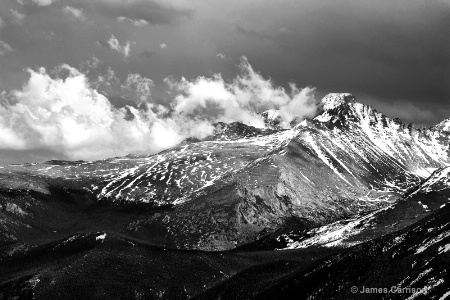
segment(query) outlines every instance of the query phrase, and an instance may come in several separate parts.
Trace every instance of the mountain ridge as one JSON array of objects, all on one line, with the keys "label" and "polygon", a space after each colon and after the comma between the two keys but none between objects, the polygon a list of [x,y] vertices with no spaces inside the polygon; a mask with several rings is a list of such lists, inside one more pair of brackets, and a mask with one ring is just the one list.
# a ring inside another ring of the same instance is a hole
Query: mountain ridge
[{"label": "mountain ridge", "polygon": [[[286,298],[299,296],[332,299],[337,287],[340,292],[335,298],[347,299],[350,285],[361,287],[360,277],[375,287],[376,279],[372,274],[380,274],[381,282],[409,287],[426,286],[432,295],[441,296],[447,279],[438,264],[446,262],[444,253],[449,249],[445,214],[448,210],[450,195],[450,162],[448,133],[434,128],[424,129],[406,125],[358,102],[351,94],[331,94],[322,99],[322,112],[314,118],[302,121],[289,129],[256,128],[240,123],[216,123],[214,135],[202,140],[189,139],[177,146],[154,155],[131,155],[92,162],[55,160],[40,164],[0,166],[0,262],[6,269],[0,276],[0,297],[66,298],[79,288],[86,299],[116,295],[139,298],[186,299],[194,296],[209,299],[222,295],[233,298],[263,298],[281,294]],[[352,263],[353,259],[368,268],[367,272]],[[439,271],[427,271],[427,260]],[[106,273],[111,274],[106,281],[98,280]],[[380,268],[384,261],[389,261],[389,267]],[[368,260],[363,259],[366,252],[371,253]],[[266,116],[276,118],[276,111]],[[390,279],[391,270],[396,275]]]},{"label": "mountain ridge", "polygon": [[152,156],[132,156],[95,162],[52,163],[0,168],[4,188],[14,190],[21,189],[50,194],[51,189],[71,190],[84,196],[79,199],[88,199],[85,205],[91,205],[99,201],[105,205],[125,206],[129,203],[139,202],[153,209],[164,208],[152,217],[138,218],[121,230],[128,234],[145,238],[154,235],[163,236],[162,241],[180,248],[207,250],[226,250],[250,242],[264,234],[269,234],[295,219],[306,227],[321,226],[353,215],[371,211],[388,205],[436,168],[448,164],[448,141],[434,131],[418,131],[408,128],[360,103],[351,94],[331,94],[323,99],[324,112],[311,120],[305,120],[290,130],[257,129],[239,123],[217,124],[217,136],[209,140],[186,143]]}]

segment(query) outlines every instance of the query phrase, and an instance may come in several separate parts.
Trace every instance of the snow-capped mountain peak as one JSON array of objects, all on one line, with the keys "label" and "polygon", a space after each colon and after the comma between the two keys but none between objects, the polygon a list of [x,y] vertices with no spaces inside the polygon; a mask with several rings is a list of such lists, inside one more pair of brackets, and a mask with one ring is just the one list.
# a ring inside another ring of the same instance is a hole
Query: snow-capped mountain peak
[{"label": "snow-capped mountain peak", "polygon": [[447,119],[446,119],[441,122],[433,127],[433,129],[438,131],[445,132],[450,132],[450,118],[449,118]]},{"label": "snow-capped mountain peak", "polygon": [[344,104],[349,103],[356,103],[356,99],[352,94],[346,93],[331,93],[327,95],[321,100],[321,102],[325,111],[334,109]]}]

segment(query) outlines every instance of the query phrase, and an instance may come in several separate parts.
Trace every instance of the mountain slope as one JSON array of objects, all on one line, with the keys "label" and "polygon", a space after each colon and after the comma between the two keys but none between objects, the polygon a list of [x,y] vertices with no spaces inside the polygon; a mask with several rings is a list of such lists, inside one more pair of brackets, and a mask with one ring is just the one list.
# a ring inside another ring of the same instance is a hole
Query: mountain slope
[{"label": "mountain slope", "polygon": [[[185,144],[152,156],[131,156],[94,162],[75,162],[53,161],[42,164],[31,164],[0,167],[0,217],[0,241],[17,241],[49,235],[55,238],[54,231],[68,233],[72,230],[87,228],[86,223],[100,230],[117,230],[122,231],[139,216],[152,216],[181,202],[186,195],[208,184],[227,173],[237,169],[269,152],[284,140],[286,135],[285,131],[276,132],[268,136],[264,131],[256,131],[251,127],[242,124],[229,126],[235,130],[221,130],[220,135],[209,141]],[[120,215],[120,210],[131,210],[136,212],[125,218]],[[114,218],[121,220],[128,219],[127,223],[115,222]],[[253,133],[249,139],[244,135],[249,131]]]},{"label": "mountain slope", "polygon": [[430,215],[432,212],[444,207],[450,203],[450,189],[449,178],[450,167],[435,170],[432,175],[420,184],[403,195],[404,196],[390,206],[377,210],[365,215],[356,217],[350,219],[342,220],[303,232],[294,231],[289,233],[284,233],[274,238],[279,243],[273,242],[271,244],[279,244],[277,248],[286,249],[291,249],[306,248],[312,246],[341,247],[346,247],[364,242],[402,229]]},{"label": "mountain slope", "polygon": [[450,243],[450,230],[448,218],[450,207],[445,207],[434,212],[427,217],[400,231],[372,240],[328,256],[308,265],[277,272],[272,281],[265,285],[249,284],[245,279],[257,275],[260,271],[270,267],[270,265],[260,265],[258,270],[250,268],[236,275],[199,295],[195,299],[349,299],[446,299],[449,295],[449,283],[450,277],[448,272]]},{"label": "mountain slope", "polygon": [[[341,221],[334,224],[318,228],[315,236],[296,243],[287,249],[301,249],[320,252],[334,249],[337,252],[317,262],[313,262],[306,267],[295,267],[289,270],[279,271],[273,276],[273,280],[264,285],[248,284],[246,279],[256,275],[270,265],[259,265],[258,269],[249,268],[200,295],[198,299],[240,299],[244,298],[267,299],[279,298],[290,299],[445,299],[440,297],[447,294],[450,279],[446,269],[449,261],[450,239],[450,230],[448,217],[449,209],[447,205],[450,196],[449,173],[450,167],[435,172],[425,181],[416,187],[414,192],[406,193],[402,200],[388,208],[382,209],[356,220]],[[357,293],[352,292],[351,287],[357,287]],[[368,289],[376,289],[377,292],[369,292]],[[299,250],[285,250],[280,252],[289,252]],[[428,206],[422,202],[426,198]],[[357,246],[350,247],[356,242]]]},{"label": "mountain slope", "polygon": [[[181,299],[197,296],[208,299],[225,298],[261,298],[286,297],[328,299],[352,299],[350,287],[397,285],[404,287],[428,287],[422,294],[406,293],[409,298],[444,297],[448,283],[448,204],[450,197],[449,139],[444,125],[422,130],[404,125],[397,119],[391,119],[360,103],[351,94],[331,94],[323,99],[323,111],[314,119],[301,122],[290,129],[259,129],[239,123],[217,123],[214,134],[202,141],[188,139],[178,146],[154,155],[132,155],[93,162],[50,161],[46,163],[5,166],[0,168],[0,298],[18,297],[42,299],[78,297],[91,298],[119,297]],[[385,299],[406,298],[395,294],[387,294]]]},{"label": "mountain slope", "polygon": [[178,242],[177,247],[214,250],[231,248],[254,240],[292,222],[298,222],[301,228],[314,227],[390,205],[408,189],[416,184],[433,169],[448,164],[448,140],[435,131],[409,128],[395,120],[390,119],[367,106],[357,103],[351,95],[332,95],[324,98],[324,112],[311,121],[305,121],[288,131],[292,134],[285,142],[266,155],[223,177],[218,181],[189,195],[183,204],[158,219],[148,220],[133,228],[135,233],[163,225],[167,236]]},{"label": "mountain slope", "polygon": [[[181,145],[152,156],[131,156],[95,162],[68,162],[54,161],[49,163],[4,167],[0,169],[1,185],[4,196],[1,212],[7,221],[0,225],[0,237],[6,241],[20,241],[34,235],[44,237],[55,230],[69,234],[72,227],[83,229],[85,222],[99,230],[113,230],[137,238],[183,249],[223,250],[246,244],[292,223],[300,229],[312,228],[359,215],[390,205],[408,189],[418,183],[434,169],[448,164],[449,142],[445,134],[435,130],[417,129],[406,126],[377,112],[370,107],[359,103],[350,94],[331,94],[323,99],[323,112],[312,120],[302,122],[289,130],[263,130],[237,123],[217,125],[216,134],[204,141],[192,142],[187,141]],[[114,221],[121,209],[132,209],[134,213],[121,218],[121,222]],[[45,216],[50,213],[63,217],[48,221]]]},{"label": "mountain slope", "polygon": [[[450,277],[447,270],[450,260],[448,253],[450,242],[450,229],[448,219],[449,207],[444,207],[406,229],[379,239],[361,244],[341,253],[330,257],[315,265],[305,272],[301,272],[277,284],[260,294],[256,299],[269,299],[275,295],[284,299],[310,298],[315,299],[442,299],[449,296],[448,290]],[[368,288],[381,289],[381,292],[363,294]],[[357,291],[356,293],[352,292],[351,287]]]}]

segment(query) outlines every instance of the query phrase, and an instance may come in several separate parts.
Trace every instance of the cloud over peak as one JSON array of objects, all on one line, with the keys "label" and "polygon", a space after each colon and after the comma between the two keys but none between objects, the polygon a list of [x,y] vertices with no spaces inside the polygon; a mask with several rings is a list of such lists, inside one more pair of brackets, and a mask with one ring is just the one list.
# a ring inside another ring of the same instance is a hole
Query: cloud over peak
[{"label": "cloud over peak", "polygon": [[[119,109],[113,107],[106,97],[91,88],[85,76],[77,70],[67,65],[62,65],[55,70],[57,76],[52,78],[44,68],[37,70],[28,70],[30,76],[29,80],[22,89],[11,92],[6,98],[4,94],[0,108],[0,133],[2,137],[0,144],[0,151],[5,150],[28,151],[45,149],[60,158],[71,159],[96,159],[126,154],[131,152],[142,151],[155,152],[173,144],[167,144],[166,140],[156,138],[160,135],[172,136],[179,131],[163,124],[159,125],[151,110],[138,110],[130,106]],[[64,73],[65,80],[59,77]]]},{"label": "cloud over peak", "polygon": [[210,78],[200,76],[192,82],[183,78],[177,82],[170,78],[166,78],[166,81],[171,88],[181,92],[175,97],[173,106],[176,113],[214,122],[222,121],[227,122],[239,121],[257,127],[264,127],[264,123],[259,113],[272,108],[279,109],[285,127],[288,127],[288,123],[297,117],[301,119],[314,116],[317,110],[317,102],[314,97],[314,88],[298,89],[295,84],[290,84],[291,92],[289,93],[283,88],[275,85],[270,79],[266,79],[252,68],[247,59],[243,57],[239,66],[241,73],[232,82],[226,82],[219,73]]},{"label": "cloud over peak", "polygon": [[[238,121],[260,127],[265,126],[259,112],[271,108],[279,108],[286,123],[293,117],[311,116],[315,113],[316,103],[312,88],[298,89],[293,85],[290,93],[256,73],[245,58],[240,65],[241,73],[233,80],[227,83],[219,73],[210,78],[199,77],[192,81],[182,78],[179,82],[170,77],[165,80],[172,95],[171,100],[165,105],[154,103],[151,94],[154,81],[137,73],[129,73],[123,83],[118,79],[112,69],[108,68],[108,72],[92,84],[87,75],[91,69],[98,69],[101,62],[95,57],[83,64],[84,73],[66,64],[61,65],[51,72],[43,68],[36,70],[28,70],[30,80],[20,89],[0,94],[0,153],[21,152],[22,162],[49,159],[92,160],[134,153],[152,154],[179,144],[183,139],[192,136],[202,139],[213,133],[213,123],[220,121],[229,122]],[[125,96],[136,102],[136,106],[126,105],[120,108],[115,107],[106,96],[97,90],[99,84],[120,86]]]}]

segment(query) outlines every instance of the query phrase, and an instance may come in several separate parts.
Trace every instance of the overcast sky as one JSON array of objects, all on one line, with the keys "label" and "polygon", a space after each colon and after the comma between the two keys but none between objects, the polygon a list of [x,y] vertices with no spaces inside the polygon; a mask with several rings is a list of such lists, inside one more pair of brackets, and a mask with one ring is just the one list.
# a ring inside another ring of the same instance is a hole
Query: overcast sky
[{"label": "overcast sky", "polygon": [[[3,116],[0,110],[0,134],[9,137],[8,143],[0,143],[0,163],[51,158],[102,158],[103,149],[96,149],[91,156],[88,142],[70,138],[63,144],[52,146],[50,127],[42,131],[44,124],[31,114],[23,120],[23,106],[20,110],[16,104],[21,102],[28,111],[54,110],[55,101],[73,101],[46,94],[50,88],[68,90],[67,85],[55,86],[56,79],[76,78],[87,81],[74,89],[82,93],[99,93],[115,123],[121,114],[130,119],[130,110],[119,110],[124,107],[138,107],[144,102],[152,103],[154,111],[172,105],[174,100],[178,107],[189,107],[179,101],[192,100],[197,91],[200,76],[226,87],[243,72],[242,57],[246,57],[244,72],[257,71],[262,77],[251,77],[256,80],[265,80],[277,92],[282,86],[289,97],[296,98],[290,93],[289,83],[295,83],[298,88],[315,87],[317,99],[331,92],[350,92],[361,102],[370,104],[387,115],[420,125],[431,126],[450,115],[450,0],[383,0],[379,1],[347,0],[280,0],[276,1],[260,0],[207,0],[1,0],[0,5],[0,93],[2,90]],[[159,149],[169,146],[153,144],[134,149],[124,148],[109,155],[149,149]],[[74,108],[71,121],[61,120],[58,126],[79,121],[83,113]],[[286,105],[290,100],[283,95],[275,105]],[[297,91],[299,96],[306,97],[310,90]],[[15,129],[25,123],[28,127],[19,132]],[[42,138],[30,141],[36,131]],[[66,138],[64,128],[56,133]],[[233,96],[240,95],[233,84]],[[240,121],[248,120],[248,114],[243,114]],[[237,101],[246,108],[250,102]],[[198,110],[197,106],[188,112],[195,114]],[[182,99],[174,90],[183,91]],[[90,124],[97,117],[88,116]],[[311,110],[300,115],[308,116]],[[180,116],[187,117],[185,110]],[[19,117],[8,117],[13,113]]]}]

